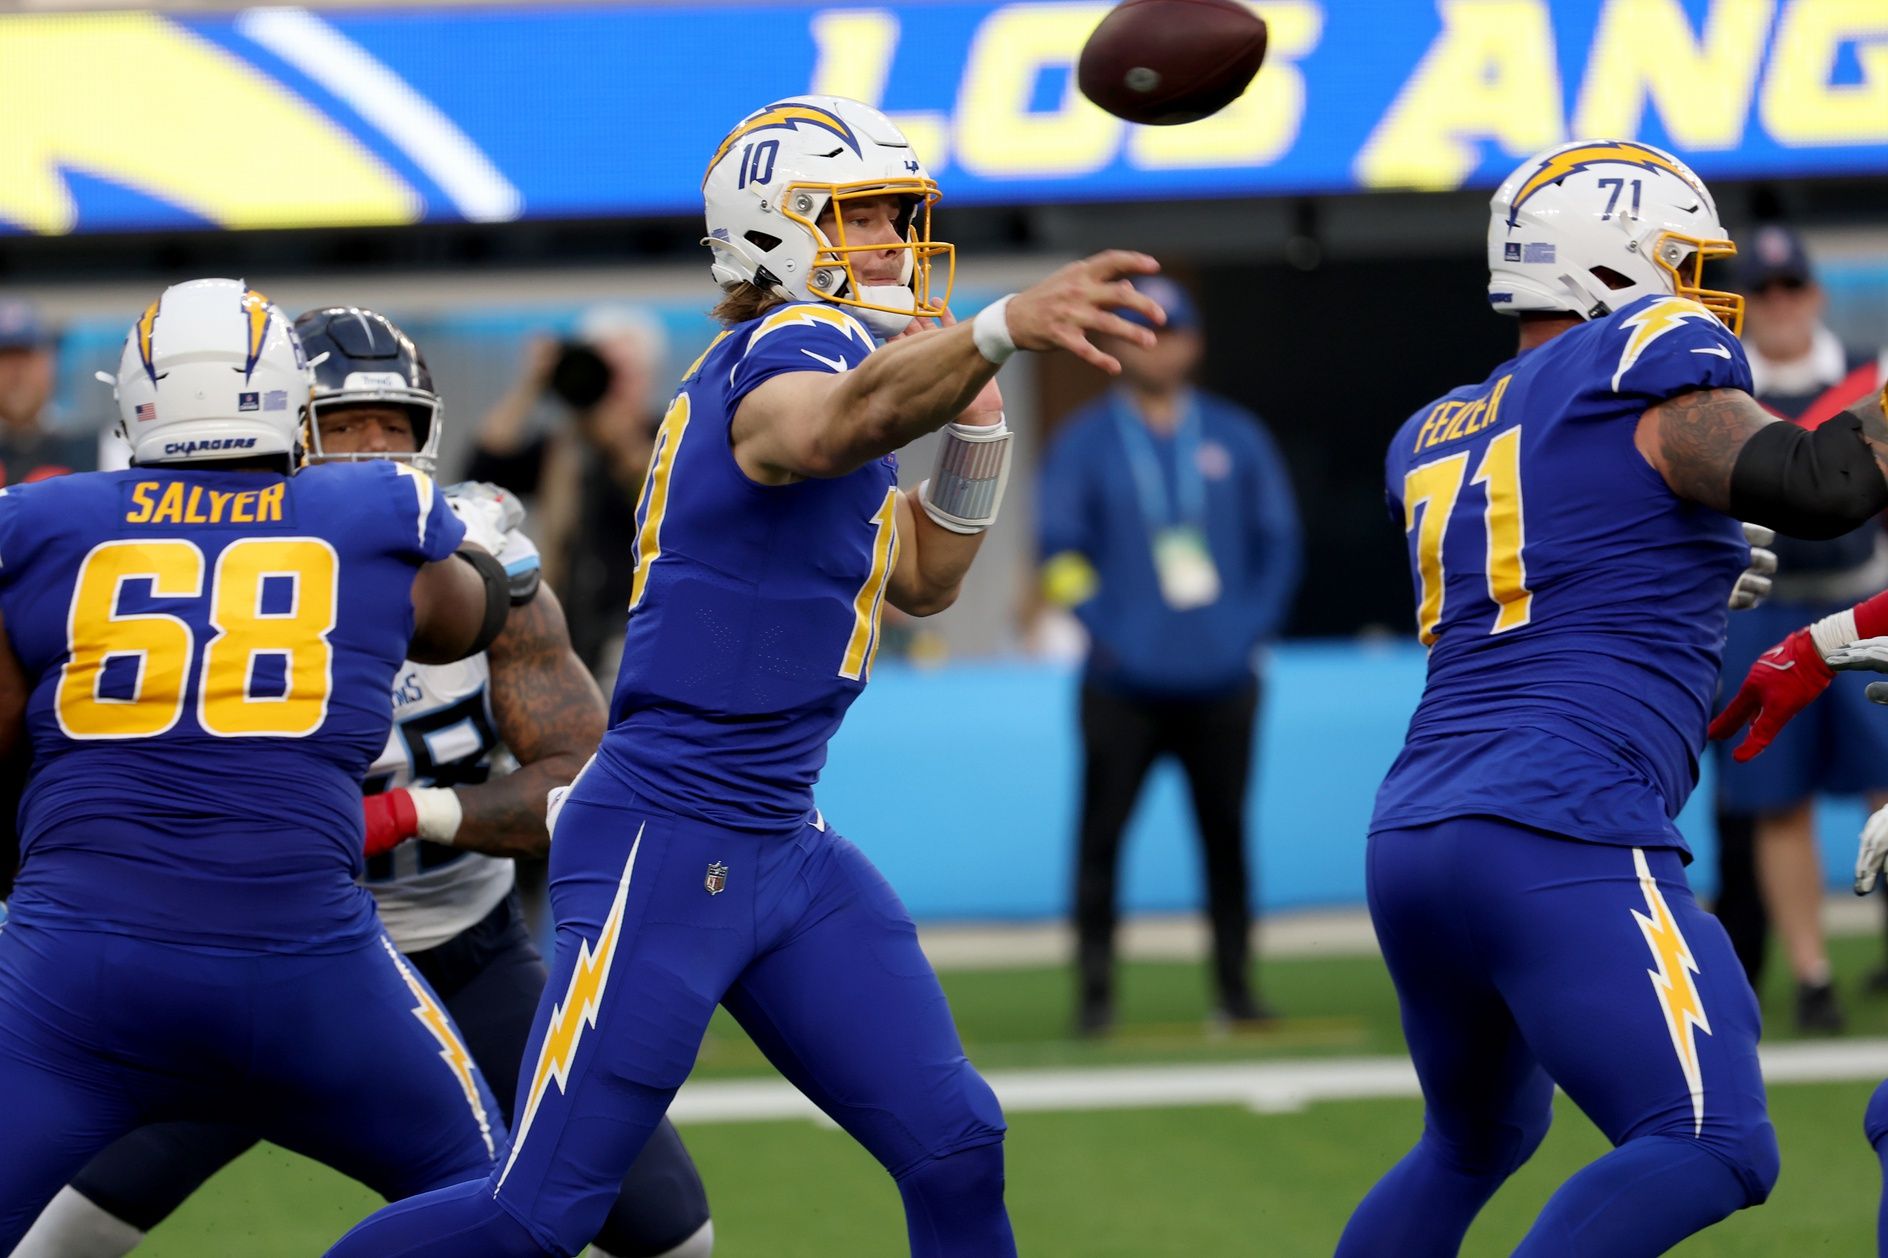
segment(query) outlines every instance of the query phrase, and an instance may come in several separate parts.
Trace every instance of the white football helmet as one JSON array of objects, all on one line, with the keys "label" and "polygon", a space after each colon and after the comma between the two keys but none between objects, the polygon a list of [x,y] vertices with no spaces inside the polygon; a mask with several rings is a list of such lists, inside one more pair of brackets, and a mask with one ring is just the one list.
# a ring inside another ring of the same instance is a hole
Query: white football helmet
[{"label": "white football helmet", "polygon": [[[853,308],[873,331],[888,337],[902,331],[914,317],[939,315],[947,304],[954,273],[954,246],[930,239],[930,209],[941,195],[903,134],[879,111],[854,100],[829,96],[803,96],[780,101],[748,116],[726,136],[710,161],[702,184],[709,235],[702,240],[714,253],[713,276],[725,290],[745,281],[788,300],[829,302]],[[902,273],[898,284],[863,285],[853,269],[852,254],[883,251],[889,246],[848,244],[838,202],[889,193],[909,198],[902,233]],[[835,209],[832,239],[817,224],[830,205]],[[945,269],[940,292],[932,270],[939,263]]]},{"label": "white football helmet", "polygon": [[1701,303],[1736,333],[1741,331],[1744,299],[1736,294],[1703,287],[1704,262],[1737,253],[1720,223],[1713,199],[1701,179],[1676,157],[1655,147],[1629,141],[1587,140],[1553,146],[1522,163],[1493,194],[1488,238],[1489,300],[1501,313],[1566,312],[1591,320],[1650,294],[1678,295]]},{"label": "white football helmet", "polygon": [[139,318],[128,334],[113,387],[120,411],[118,433],[131,448],[133,464],[180,463],[281,454],[292,468],[297,455],[299,430],[308,407],[312,376],[289,320],[262,294],[236,279],[201,279],[169,287]]}]

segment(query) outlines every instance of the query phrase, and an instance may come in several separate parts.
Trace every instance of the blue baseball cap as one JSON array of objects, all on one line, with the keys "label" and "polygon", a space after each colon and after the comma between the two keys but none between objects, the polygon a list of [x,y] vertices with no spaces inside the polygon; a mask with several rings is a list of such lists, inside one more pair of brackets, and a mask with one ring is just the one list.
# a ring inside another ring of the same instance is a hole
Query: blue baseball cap
[{"label": "blue baseball cap", "polygon": [[41,319],[36,308],[29,302],[22,299],[0,299],[0,351],[36,349],[49,345],[53,339],[47,326]]},{"label": "blue baseball cap", "polygon": [[[1166,311],[1167,323],[1156,331],[1177,331],[1196,330],[1199,325],[1198,311],[1191,297],[1183,287],[1171,279],[1158,275],[1134,277],[1130,282],[1139,292],[1153,300]],[[1122,308],[1118,312],[1126,321],[1154,329],[1154,323],[1138,311]]]},{"label": "blue baseball cap", "polygon": [[1814,274],[1807,248],[1798,233],[1784,225],[1772,223],[1760,227],[1740,249],[1736,259],[1738,281],[1743,292],[1754,294],[1770,284],[1780,282],[1798,286],[1813,282]]}]

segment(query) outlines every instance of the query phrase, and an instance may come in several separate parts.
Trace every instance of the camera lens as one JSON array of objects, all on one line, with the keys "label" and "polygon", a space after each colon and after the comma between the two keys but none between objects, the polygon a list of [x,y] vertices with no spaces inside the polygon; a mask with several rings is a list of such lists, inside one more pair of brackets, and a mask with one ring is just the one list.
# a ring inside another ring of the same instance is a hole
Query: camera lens
[{"label": "camera lens", "polygon": [[565,343],[550,375],[549,386],[552,393],[573,410],[586,410],[596,405],[609,390],[613,374],[607,362],[589,345]]}]

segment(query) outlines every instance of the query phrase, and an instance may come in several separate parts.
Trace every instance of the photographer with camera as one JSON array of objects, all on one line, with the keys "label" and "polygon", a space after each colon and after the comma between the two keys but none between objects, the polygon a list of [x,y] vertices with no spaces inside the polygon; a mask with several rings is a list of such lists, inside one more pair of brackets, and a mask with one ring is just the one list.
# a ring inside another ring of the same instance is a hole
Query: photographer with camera
[{"label": "photographer with camera", "polygon": [[[489,480],[533,500],[536,540],[543,555],[545,580],[563,597],[574,649],[589,668],[603,676],[612,674],[633,574],[634,554],[624,548],[585,545],[585,539],[634,536],[634,508],[647,467],[660,412],[651,392],[667,357],[666,337],[658,321],[636,308],[612,306],[587,311],[569,341],[534,338],[527,345],[518,378],[479,423],[467,478]],[[530,421],[546,397],[568,415],[546,429]]]}]

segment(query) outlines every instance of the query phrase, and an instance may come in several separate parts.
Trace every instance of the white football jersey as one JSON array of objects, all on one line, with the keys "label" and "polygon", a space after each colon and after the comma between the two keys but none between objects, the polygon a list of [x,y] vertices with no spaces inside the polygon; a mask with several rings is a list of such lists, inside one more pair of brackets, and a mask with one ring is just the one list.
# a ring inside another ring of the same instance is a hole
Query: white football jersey
[{"label": "white football jersey", "polygon": [[[392,688],[393,724],[387,745],[368,773],[364,788],[371,794],[399,787],[447,787],[476,784],[517,767],[498,734],[490,697],[491,670],[486,654],[443,665],[403,664]],[[412,953],[438,946],[484,919],[506,896],[515,882],[514,862],[434,842],[411,840],[367,862],[364,883],[375,897],[385,929],[401,952]],[[530,540],[514,529],[507,532],[500,558],[518,589],[525,574],[535,583],[539,555]]]}]

